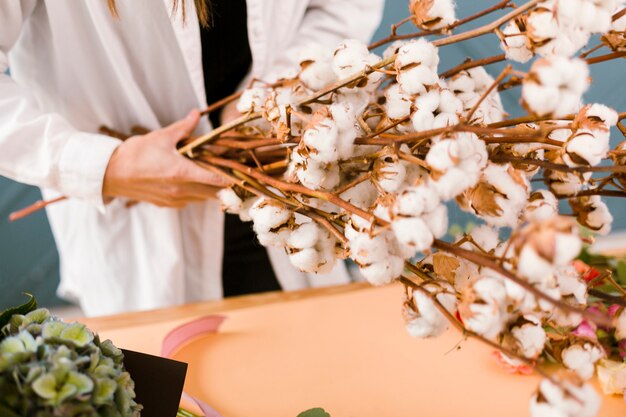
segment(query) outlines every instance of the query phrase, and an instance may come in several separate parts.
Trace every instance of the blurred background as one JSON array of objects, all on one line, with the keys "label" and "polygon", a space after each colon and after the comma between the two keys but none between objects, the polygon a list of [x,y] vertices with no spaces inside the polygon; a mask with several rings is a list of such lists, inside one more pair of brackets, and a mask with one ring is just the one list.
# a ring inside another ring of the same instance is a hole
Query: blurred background
[{"label": "blurred background", "polygon": [[[43,306],[62,308],[68,304],[56,297],[55,293],[59,280],[59,261],[53,238],[44,212],[42,211],[14,223],[8,223],[8,216],[11,212],[29,205],[40,199],[41,195],[39,189],[19,184],[0,176],[0,310],[17,303],[22,300],[21,293],[26,291],[34,294]],[[609,62],[592,66],[593,87],[585,96],[587,102],[600,102],[622,111],[626,108],[626,98],[623,93],[623,87],[615,88],[622,80],[623,73],[618,72],[615,66]],[[440,70],[446,70],[458,64],[468,57],[481,58],[501,53],[496,36],[487,36],[459,44],[445,47],[440,50],[441,61]],[[374,38],[379,39],[389,35],[391,25],[408,16],[408,0],[387,0],[383,21]],[[606,199],[615,219],[613,230],[615,234],[626,229],[626,201],[622,199]],[[457,16],[465,17],[495,4],[498,0],[460,0],[457,6]],[[506,92],[503,96],[504,108],[515,116],[519,100],[519,89]],[[462,226],[469,221],[470,217],[455,210],[450,216],[450,223]],[[495,77],[504,65],[492,65],[486,69]],[[483,24],[492,19],[484,18],[463,27],[463,30]],[[405,33],[416,30],[412,24],[407,24],[398,33]],[[616,143],[621,141],[619,132],[614,132],[613,139]]]}]

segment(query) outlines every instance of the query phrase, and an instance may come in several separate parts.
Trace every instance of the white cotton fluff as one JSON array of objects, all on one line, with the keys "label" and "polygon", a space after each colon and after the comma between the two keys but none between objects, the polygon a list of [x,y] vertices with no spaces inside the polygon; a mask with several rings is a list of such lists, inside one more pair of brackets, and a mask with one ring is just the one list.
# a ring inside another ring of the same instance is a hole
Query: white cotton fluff
[{"label": "white cotton fluff", "polygon": [[426,213],[433,211],[439,204],[439,198],[435,191],[426,185],[419,185],[408,187],[401,192],[400,192],[395,201],[393,208],[393,212],[396,216],[411,217],[418,217]]},{"label": "white cotton fluff", "polygon": [[336,80],[336,76],[331,65],[331,54],[319,44],[310,44],[300,50],[298,59],[301,69],[299,75],[301,82],[308,88],[312,90],[319,90],[328,85]]},{"label": "white cotton fluff", "polygon": [[575,385],[568,381],[559,381],[567,388],[567,392],[560,386],[547,379],[543,379],[539,385],[538,394],[533,395],[530,404],[530,411],[531,417],[595,417],[600,409],[601,402],[600,398],[592,386],[588,384],[580,385]]},{"label": "white cotton fluff", "polygon": [[265,88],[256,87],[244,90],[237,104],[237,110],[241,113],[245,113],[258,111],[262,110],[265,102],[269,94],[269,90]]},{"label": "white cotton fluff", "polygon": [[247,222],[252,221],[252,217],[250,215],[250,210],[254,204],[261,198],[254,196],[244,200],[241,208],[239,212],[239,217],[242,222]]},{"label": "white cotton fluff", "polygon": [[455,8],[455,4],[453,0],[434,0],[430,8],[427,12],[423,19],[425,27],[432,30],[444,28],[450,25],[456,21]]},{"label": "white cotton fluff", "polygon": [[307,129],[304,133],[302,139],[309,149],[309,155],[312,160],[321,163],[329,163],[336,162],[339,158],[337,146],[338,137],[339,133],[337,125],[332,118],[328,117],[319,121],[313,126]]},{"label": "white cotton fluff", "polygon": [[557,269],[556,276],[559,290],[562,296],[573,296],[578,304],[583,305],[587,305],[587,284],[580,276],[576,268],[571,265],[568,265]]},{"label": "white cotton fluff", "polygon": [[412,106],[412,100],[411,96],[402,91],[399,84],[392,84],[385,92],[385,97],[386,99],[384,107],[387,115],[390,119],[395,120],[403,119],[411,114]]},{"label": "white cotton fluff", "polygon": [[504,35],[501,44],[501,48],[505,51],[507,59],[509,59],[521,63],[526,63],[535,55],[528,47],[529,40],[525,34],[521,32],[518,21],[516,20],[511,20],[502,31],[503,35]]},{"label": "white cotton fluff", "polygon": [[519,326],[515,326],[511,329],[511,333],[518,343],[521,353],[525,357],[531,359],[535,359],[542,353],[547,337],[539,319],[534,316],[527,315],[523,317],[527,322]]},{"label": "white cotton fluff", "polygon": [[488,339],[493,340],[502,332],[507,319],[506,306],[506,293],[504,285],[500,280],[489,277],[483,277],[473,283],[472,288],[480,302],[475,302],[460,310],[461,317],[467,328],[483,336]]},{"label": "white cotton fluff", "polygon": [[361,265],[368,265],[382,262],[389,256],[390,252],[389,243],[384,233],[379,234],[373,237],[366,233],[359,233],[355,238],[350,240],[349,243],[350,257],[356,262]]},{"label": "white cotton fluff", "polygon": [[607,106],[600,104],[595,103],[590,106],[586,108],[586,117],[591,118],[596,118],[602,122],[606,127],[612,127],[616,125],[619,117],[617,112],[613,109]]},{"label": "white cotton fluff", "polygon": [[565,366],[570,369],[576,372],[582,379],[587,380],[593,376],[595,369],[595,363],[604,356],[603,351],[597,345],[590,343],[583,343],[581,344],[575,344],[567,348],[561,352],[561,357]]},{"label": "white cotton fluff", "polygon": [[584,220],[583,225],[590,228],[600,235],[607,235],[611,230],[613,219],[613,217],[607,205],[602,201],[601,197],[596,195],[597,196],[591,196],[586,199],[586,204]]},{"label": "white cotton fluff", "polygon": [[420,39],[411,41],[404,44],[399,48],[397,57],[395,61],[395,66],[397,70],[403,70],[408,66],[419,65],[423,65],[436,71],[439,63],[438,48],[423,38]]},{"label": "white cotton fluff", "polygon": [[439,204],[435,209],[429,212],[422,215],[422,218],[425,222],[433,235],[434,238],[439,238],[443,237],[446,233],[448,229],[448,214],[447,207],[443,204]]},{"label": "white cotton fluff", "polygon": [[519,256],[518,269],[518,273],[532,283],[543,284],[551,282],[553,279],[555,268],[553,264],[539,255],[531,245],[527,245],[522,248]]},{"label": "white cotton fluff", "polygon": [[364,181],[347,190],[340,195],[341,199],[360,208],[365,209],[369,208],[373,204],[379,194],[376,189],[370,181]]},{"label": "white cotton fluff", "polygon": [[463,111],[463,103],[453,92],[448,89],[445,89],[440,92],[440,100],[439,111],[443,113],[449,113],[457,115]]},{"label": "white cotton fluff", "polygon": [[500,242],[498,229],[488,225],[481,225],[473,228],[470,234],[475,243],[479,245],[482,249],[488,252],[496,249]]},{"label": "white cotton fluff", "polygon": [[522,211],[525,207],[527,202],[530,185],[525,176],[516,171],[508,164],[503,165],[495,164],[489,164],[483,171],[483,181],[487,183],[497,191],[495,200],[502,211],[497,215],[493,215],[485,213],[474,213],[490,224],[501,227],[512,227],[516,226]]},{"label": "white cotton fluff", "polygon": [[622,309],[615,317],[615,336],[617,340],[622,340],[626,339],[626,309]]},{"label": "white cotton fluff", "polygon": [[[349,39],[341,42],[334,52],[332,60],[332,68],[339,79],[348,78],[357,74],[366,69],[366,67],[376,64],[380,60],[378,56],[369,52],[367,45],[360,41],[353,39]],[[382,77],[381,72],[374,72],[367,76],[370,81],[375,82],[379,81]]]},{"label": "white cotton fluff", "polygon": [[527,35],[534,45],[542,45],[557,37],[560,29],[555,15],[548,9],[540,8],[532,11],[528,16],[526,20],[527,31]]},{"label": "white cotton fluff", "polygon": [[385,160],[377,160],[375,164],[375,178],[378,185],[381,189],[388,193],[393,193],[399,190],[403,186],[406,176],[406,167],[400,160],[393,160],[388,162]]},{"label": "white cotton fluff", "polygon": [[228,213],[235,214],[239,214],[242,209],[243,205],[243,201],[232,188],[225,188],[220,190],[217,194],[217,196],[221,204],[222,209]]},{"label": "white cotton fluff", "polygon": [[562,196],[572,196],[578,193],[587,182],[590,177],[591,176],[586,174],[582,175],[578,175],[575,173],[570,173],[559,171],[551,171],[547,176],[548,181],[547,182],[551,190],[555,195]]},{"label": "white cotton fluff", "polygon": [[558,202],[554,194],[547,190],[537,190],[530,195],[522,216],[524,221],[528,222],[545,220],[557,215],[558,211]]},{"label": "white cotton fluff", "polygon": [[411,115],[411,120],[413,127],[416,132],[421,132],[428,131],[434,129],[435,115],[430,111],[426,110],[418,109]]},{"label": "white cotton fluff", "polygon": [[455,113],[440,113],[434,118],[433,123],[433,129],[438,129],[456,125],[460,122],[459,116]]},{"label": "white cotton fluff", "polygon": [[573,167],[583,165],[595,166],[601,163],[604,158],[606,158],[610,149],[610,137],[608,131],[592,131],[580,128],[568,142],[565,148],[566,152],[563,158],[567,165]]},{"label": "white cotton fluff", "polygon": [[338,164],[325,164],[319,163],[310,159],[306,160],[298,151],[291,152],[291,160],[288,172],[288,178],[292,172],[299,182],[306,187],[313,190],[331,190],[340,183],[340,172]]},{"label": "white cotton fluff", "polygon": [[319,240],[321,235],[319,226],[314,222],[309,222],[298,225],[291,233],[287,242],[288,246],[292,248],[301,249],[311,248],[315,246]]},{"label": "white cotton fluff", "polygon": [[[420,291],[413,291],[413,301],[417,313],[410,308],[405,307],[406,330],[412,336],[418,338],[432,338],[437,337],[444,333],[449,327],[449,320],[440,312],[435,304],[428,295],[424,294]],[[438,288],[426,288],[432,293],[436,293],[436,298],[446,310],[453,314],[456,309],[456,297],[452,288],[448,286],[443,291]]]},{"label": "white cotton fluff", "polygon": [[404,269],[404,261],[401,257],[390,255],[383,260],[360,268],[360,272],[371,284],[376,286],[388,284],[389,283],[401,275]]},{"label": "white cotton fluff", "polygon": [[416,97],[414,103],[418,111],[422,111],[426,113],[434,113],[440,106],[441,99],[441,95],[440,90],[435,88],[430,90],[427,92]]},{"label": "white cotton fluff", "polygon": [[559,56],[552,56],[538,60],[531,66],[530,76],[524,79],[522,90],[522,97],[528,108],[538,115],[543,116],[552,114],[557,117],[561,117],[578,110],[582,96],[589,86],[589,70],[587,64],[582,60],[577,58],[571,59]]},{"label": "white cotton fluff", "polygon": [[284,206],[276,201],[265,198],[259,198],[250,209],[250,216],[254,223],[254,229],[257,234],[266,233],[271,231],[284,225],[293,218],[293,212],[288,209]]},{"label": "white cotton fluff", "polygon": [[425,221],[418,217],[412,217],[402,218],[393,219],[392,225],[392,229],[395,236],[400,245],[411,249],[413,256],[419,252],[426,250],[432,245],[434,238],[432,233]]},{"label": "white cotton fluff", "polygon": [[421,94],[426,92],[428,87],[436,85],[438,81],[438,76],[436,72],[429,67],[422,65],[418,65],[405,70],[403,70],[398,72],[397,77],[397,81],[403,91],[408,94],[413,95]]},{"label": "white cotton fluff", "polygon": [[287,240],[287,248],[291,263],[302,272],[325,274],[331,272],[336,263],[335,248],[336,241],[332,235],[327,230],[323,229],[316,223],[312,222],[299,224],[292,232]]},{"label": "white cotton fluff", "polygon": [[455,197],[478,182],[482,169],[486,166],[488,159],[486,145],[474,133],[457,133],[454,137],[442,140],[432,145],[426,157],[427,164],[440,174],[436,180],[431,178],[431,183],[433,187],[444,201]]}]

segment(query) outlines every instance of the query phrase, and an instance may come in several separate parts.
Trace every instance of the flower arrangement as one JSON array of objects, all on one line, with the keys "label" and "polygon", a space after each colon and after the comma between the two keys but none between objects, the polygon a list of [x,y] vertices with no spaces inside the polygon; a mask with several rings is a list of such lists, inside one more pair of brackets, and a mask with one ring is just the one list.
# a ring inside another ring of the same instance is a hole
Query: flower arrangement
[{"label": "flower arrangement", "polygon": [[100,416],[115,417],[134,417],[139,415],[141,408],[135,401],[134,383],[123,367],[123,353],[109,341],[102,341],[82,324],[64,322],[53,316],[45,309],[36,309],[36,302],[32,299],[21,307],[5,311],[0,318],[0,415],[8,417]]},{"label": "flower arrangement", "polygon": [[[594,416],[601,400],[586,381],[597,371],[607,393],[625,393],[624,354],[626,343],[626,291],[610,268],[594,269],[576,259],[592,237],[581,233],[581,227],[596,234],[608,234],[613,218],[601,197],[626,197],[626,140],[611,149],[610,135],[626,135],[625,114],[598,103],[584,103],[583,95],[591,86],[589,66],[626,57],[626,10],[624,0],[528,0],[519,5],[503,0],[474,15],[458,19],[453,0],[409,0],[409,17],[391,28],[391,35],[368,46],[356,40],[344,40],[333,51],[311,44],[291,58],[297,65],[276,80],[253,81],[249,88],[207,108],[205,114],[236,100],[241,117],[204,135],[182,142],[178,152],[235,184],[219,193],[224,210],[252,223],[262,245],[283,247],[294,266],[305,272],[329,273],[338,259],[351,259],[373,286],[399,281],[407,290],[402,309],[408,333],[419,338],[436,337],[452,326],[498,350],[497,358],[512,372],[537,372],[545,377],[530,402],[532,416]],[[482,36],[497,36],[504,53],[453,65],[440,62],[440,48]],[[452,203],[477,217],[483,224],[452,240],[444,240],[448,227],[448,208]],[[520,107],[527,115],[511,118],[501,102],[500,91],[520,89]],[[491,23],[464,31],[466,23],[492,16]],[[566,372],[554,374],[543,369],[546,362],[560,363]],[[486,68],[497,62],[508,62],[500,73],[491,75]],[[400,35],[397,27],[412,22],[418,31]],[[531,60],[528,72],[515,68]],[[371,51],[386,45],[381,57]]]}]

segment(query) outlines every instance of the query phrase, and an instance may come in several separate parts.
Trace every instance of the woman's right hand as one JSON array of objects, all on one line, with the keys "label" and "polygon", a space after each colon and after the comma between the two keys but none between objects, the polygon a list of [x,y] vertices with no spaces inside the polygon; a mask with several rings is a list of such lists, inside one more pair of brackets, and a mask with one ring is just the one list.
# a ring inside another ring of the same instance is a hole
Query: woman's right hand
[{"label": "woman's right hand", "polygon": [[176,146],[179,141],[190,136],[199,122],[200,113],[195,109],[185,118],[167,127],[142,135],[131,137],[122,143],[113,153],[106,169],[103,186],[103,195],[110,198],[123,197],[133,200],[151,203],[163,207],[181,208],[190,203],[202,201],[215,197],[216,191],[230,184],[223,177],[202,168],[178,153]]}]

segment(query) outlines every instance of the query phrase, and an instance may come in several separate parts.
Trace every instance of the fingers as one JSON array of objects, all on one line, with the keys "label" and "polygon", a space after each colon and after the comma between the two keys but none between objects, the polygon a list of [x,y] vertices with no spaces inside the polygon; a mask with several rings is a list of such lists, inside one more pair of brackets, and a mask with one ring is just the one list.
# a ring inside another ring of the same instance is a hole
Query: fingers
[{"label": "fingers", "polygon": [[178,174],[176,179],[182,182],[195,183],[224,188],[231,185],[231,182],[223,176],[205,169],[186,159],[185,159],[178,169]]},{"label": "fingers", "polygon": [[200,119],[200,112],[196,109],[194,109],[184,118],[160,130],[173,144],[177,143],[182,139],[190,136],[195,129]]}]

